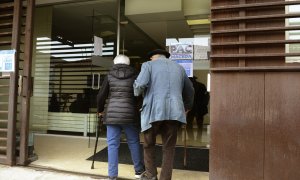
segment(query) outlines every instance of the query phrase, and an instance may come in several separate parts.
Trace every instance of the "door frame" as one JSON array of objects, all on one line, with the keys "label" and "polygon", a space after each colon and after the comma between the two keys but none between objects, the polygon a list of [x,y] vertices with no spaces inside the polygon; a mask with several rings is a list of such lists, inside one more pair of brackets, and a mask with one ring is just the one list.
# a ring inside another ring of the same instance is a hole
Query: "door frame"
[{"label": "door frame", "polygon": [[[9,73],[8,80],[9,78],[8,107],[7,130],[6,149],[6,154],[1,156],[0,157],[0,164],[4,164],[12,166],[17,164],[24,165],[28,164],[28,151],[27,147],[28,141],[28,132],[29,114],[31,91],[32,91],[31,80],[32,45],[33,19],[35,0],[15,0],[9,3],[4,3],[2,7],[12,9],[11,43],[11,49],[15,50],[14,65],[14,72]],[[20,125],[17,130],[17,124],[18,112],[20,119]],[[18,135],[20,139],[20,144],[17,144]],[[23,61],[23,67],[20,68],[20,62]],[[17,150],[17,146],[19,146],[19,154],[16,154]],[[18,109],[18,100],[20,98],[20,105]],[[21,23],[23,19],[25,19],[25,24]],[[26,9],[26,13],[24,18],[24,9]],[[23,50],[21,50],[21,45],[23,46]],[[24,42],[21,41],[23,36]],[[17,135],[18,129],[20,133]]]}]

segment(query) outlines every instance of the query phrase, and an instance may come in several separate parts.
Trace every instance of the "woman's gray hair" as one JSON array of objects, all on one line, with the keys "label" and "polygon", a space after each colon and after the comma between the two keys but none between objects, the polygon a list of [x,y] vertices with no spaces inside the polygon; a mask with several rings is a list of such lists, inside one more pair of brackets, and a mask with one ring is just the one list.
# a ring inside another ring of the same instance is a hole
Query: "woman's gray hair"
[{"label": "woman's gray hair", "polygon": [[114,64],[125,64],[130,65],[130,61],[129,57],[128,57],[125,55],[119,54],[121,55],[117,55],[114,59]]}]

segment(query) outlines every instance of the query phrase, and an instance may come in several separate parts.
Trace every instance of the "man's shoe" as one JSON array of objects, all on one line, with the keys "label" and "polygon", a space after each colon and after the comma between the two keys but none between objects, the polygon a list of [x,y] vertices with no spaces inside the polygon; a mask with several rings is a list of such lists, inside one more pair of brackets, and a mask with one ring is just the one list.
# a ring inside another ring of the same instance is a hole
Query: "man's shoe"
[{"label": "man's shoe", "polygon": [[155,176],[150,177],[146,172],[146,171],[142,173],[140,179],[141,180],[157,180],[159,179]]}]

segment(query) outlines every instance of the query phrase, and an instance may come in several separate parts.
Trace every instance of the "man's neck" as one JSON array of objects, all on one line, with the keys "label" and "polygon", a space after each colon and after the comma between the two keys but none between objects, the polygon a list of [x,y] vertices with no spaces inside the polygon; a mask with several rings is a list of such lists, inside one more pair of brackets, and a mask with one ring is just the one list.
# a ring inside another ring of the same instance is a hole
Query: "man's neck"
[{"label": "man's neck", "polygon": [[157,54],[159,55],[155,55],[151,57],[151,61],[154,61],[159,59],[163,59],[167,58],[163,55]]}]

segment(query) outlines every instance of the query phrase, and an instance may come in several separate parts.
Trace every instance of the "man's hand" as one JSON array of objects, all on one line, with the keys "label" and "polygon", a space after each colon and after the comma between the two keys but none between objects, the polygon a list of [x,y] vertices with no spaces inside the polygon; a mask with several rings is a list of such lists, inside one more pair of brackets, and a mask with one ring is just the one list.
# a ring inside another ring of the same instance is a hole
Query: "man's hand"
[{"label": "man's hand", "polygon": [[101,113],[97,112],[97,115],[100,117],[104,115],[104,112],[99,112]]},{"label": "man's hand", "polygon": [[185,111],[186,116],[190,110],[191,109],[189,109]]}]

